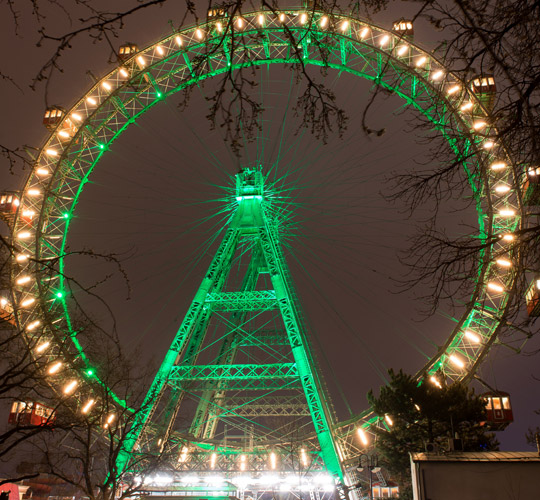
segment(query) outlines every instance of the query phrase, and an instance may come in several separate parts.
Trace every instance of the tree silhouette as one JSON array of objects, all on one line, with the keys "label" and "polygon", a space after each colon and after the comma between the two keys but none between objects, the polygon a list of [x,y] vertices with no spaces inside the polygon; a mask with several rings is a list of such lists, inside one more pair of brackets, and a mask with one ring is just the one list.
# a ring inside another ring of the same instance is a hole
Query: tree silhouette
[{"label": "tree silhouette", "polygon": [[494,435],[485,427],[485,402],[463,383],[457,382],[450,385],[437,384],[424,380],[419,383],[416,377],[406,374],[402,371],[397,372],[389,370],[390,380],[388,385],[380,388],[379,395],[375,396],[373,390],[368,393],[368,399],[375,413],[387,421],[387,430],[376,429],[377,441],[374,449],[381,455],[383,464],[400,485],[400,498],[409,498],[410,494],[411,477],[409,453],[424,451],[427,443],[431,443],[442,452],[449,450],[449,439],[457,437],[462,441],[463,451],[489,451],[496,450],[498,445]]}]

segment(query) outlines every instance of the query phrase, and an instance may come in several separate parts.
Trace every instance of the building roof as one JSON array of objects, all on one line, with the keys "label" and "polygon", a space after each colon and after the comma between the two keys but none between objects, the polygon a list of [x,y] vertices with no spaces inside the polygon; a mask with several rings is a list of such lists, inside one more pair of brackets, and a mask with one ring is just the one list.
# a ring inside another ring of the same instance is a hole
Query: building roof
[{"label": "building roof", "polygon": [[421,461],[444,462],[460,462],[464,461],[473,462],[490,462],[494,461],[501,462],[540,462],[540,454],[537,452],[510,452],[494,451],[492,452],[454,452],[442,454],[428,453],[410,453],[412,460],[416,462]]}]

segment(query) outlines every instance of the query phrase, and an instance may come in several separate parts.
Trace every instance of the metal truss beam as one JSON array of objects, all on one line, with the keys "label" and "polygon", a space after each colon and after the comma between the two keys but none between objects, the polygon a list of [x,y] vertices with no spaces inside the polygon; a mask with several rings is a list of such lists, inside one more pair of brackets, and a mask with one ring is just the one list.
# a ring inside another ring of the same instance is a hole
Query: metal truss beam
[{"label": "metal truss beam", "polygon": [[267,330],[259,330],[253,333],[245,332],[249,335],[239,341],[239,346],[245,347],[272,346],[277,346],[290,345],[285,329],[269,329]]},{"label": "metal truss beam", "polygon": [[211,306],[214,311],[223,311],[227,312],[240,311],[264,311],[275,310],[279,308],[276,298],[274,289],[264,291],[248,291],[232,292],[208,293],[205,302],[207,305]]},{"label": "metal truss beam", "polygon": [[175,383],[179,383],[203,380],[205,381],[210,380],[233,381],[240,380],[261,380],[276,379],[283,380],[294,379],[298,378],[298,372],[295,363],[281,363],[277,364],[242,364],[220,365],[180,366],[176,366],[172,369],[168,380]]},{"label": "metal truss beam", "polygon": [[267,396],[262,398],[236,397],[227,400],[223,408],[237,415],[252,417],[261,416],[309,416],[310,413],[305,401],[305,397],[295,396]]}]

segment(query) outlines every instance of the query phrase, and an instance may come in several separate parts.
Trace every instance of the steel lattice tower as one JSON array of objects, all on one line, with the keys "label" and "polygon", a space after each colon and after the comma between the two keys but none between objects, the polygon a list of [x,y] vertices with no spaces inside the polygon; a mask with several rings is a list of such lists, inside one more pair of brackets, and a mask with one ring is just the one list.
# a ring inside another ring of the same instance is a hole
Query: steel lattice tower
[{"label": "steel lattice tower", "polygon": [[[188,453],[187,442],[180,443],[173,437],[181,411],[190,399],[197,402],[188,433],[191,439],[205,441],[215,439],[218,433],[227,441],[235,438],[239,449],[256,449],[259,444],[254,437],[253,427],[266,429],[266,436],[275,442],[300,438],[299,428],[307,427],[307,420],[311,420],[320,448],[309,460],[323,462],[325,467],[336,479],[343,480],[338,445],[332,432],[333,416],[322,378],[315,362],[282,247],[282,214],[272,201],[272,192],[265,189],[264,175],[259,168],[246,168],[236,175],[235,206],[223,238],[157,374],[133,427],[119,465],[124,468],[137,451],[163,450],[177,446],[180,459]],[[282,430],[274,429],[267,419],[274,417],[273,425],[278,421]],[[217,318],[222,329],[212,328],[212,321]],[[231,438],[227,431],[231,428],[240,433]]]}]

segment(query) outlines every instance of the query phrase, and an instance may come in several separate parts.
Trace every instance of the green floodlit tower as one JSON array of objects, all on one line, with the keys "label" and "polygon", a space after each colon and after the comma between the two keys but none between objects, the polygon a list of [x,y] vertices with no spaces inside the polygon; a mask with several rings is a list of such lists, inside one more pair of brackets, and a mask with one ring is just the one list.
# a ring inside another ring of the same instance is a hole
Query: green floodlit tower
[{"label": "green floodlit tower", "polygon": [[[236,187],[232,213],[223,238],[156,376],[119,461],[119,466],[125,469],[138,453],[167,452],[177,456],[179,463],[186,462],[194,448],[204,468],[214,468],[217,452],[238,470],[254,470],[249,461],[270,460],[269,469],[275,468],[278,460],[285,466],[284,443],[296,443],[298,465],[313,469],[326,470],[339,482],[343,481],[340,454],[332,429],[334,421],[322,379],[315,362],[283,252],[283,212],[272,199],[274,193],[266,188],[262,171],[258,168],[246,168],[236,175]],[[184,420],[188,411],[194,415],[189,427]]]}]

